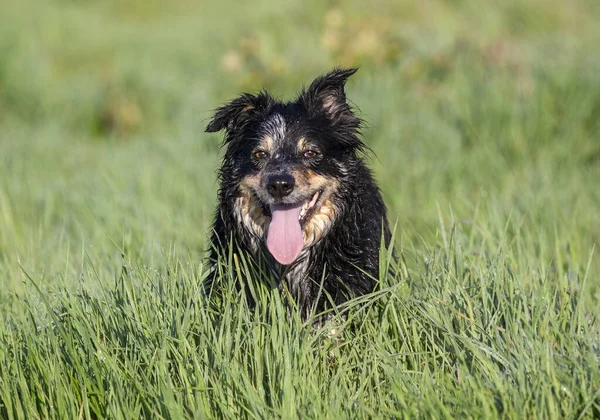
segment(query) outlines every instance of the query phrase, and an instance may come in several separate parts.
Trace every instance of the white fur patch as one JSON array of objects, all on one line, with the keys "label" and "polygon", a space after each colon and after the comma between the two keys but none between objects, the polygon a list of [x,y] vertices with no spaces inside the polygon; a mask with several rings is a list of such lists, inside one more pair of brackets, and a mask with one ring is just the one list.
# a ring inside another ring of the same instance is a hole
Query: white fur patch
[{"label": "white fur patch", "polygon": [[281,141],[285,137],[286,127],[286,123],[283,117],[279,114],[275,114],[263,123],[263,128],[266,132],[265,134],[269,136],[276,142]]}]

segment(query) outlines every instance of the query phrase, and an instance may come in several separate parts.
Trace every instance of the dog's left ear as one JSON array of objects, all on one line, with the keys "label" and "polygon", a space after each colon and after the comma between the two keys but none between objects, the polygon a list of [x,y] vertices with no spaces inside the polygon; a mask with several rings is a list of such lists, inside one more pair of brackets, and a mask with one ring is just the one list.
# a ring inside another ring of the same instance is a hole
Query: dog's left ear
[{"label": "dog's left ear", "polygon": [[251,120],[259,116],[268,110],[273,102],[272,97],[265,92],[261,92],[257,95],[254,95],[246,93],[217,109],[213,118],[206,128],[205,132],[217,132],[224,129],[229,133],[237,131],[247,124]]},{"label": "dog's left ear", "polygon": [[347,103],[344,87],[349,77],[356,73],[357,68],[350,68],[346,69],[336,69],[314,80],[306,91],[301,96],[303,100],[309,109],[324,111],[330,119],[335,120],[344,115],[352,115],[350,107]]}]

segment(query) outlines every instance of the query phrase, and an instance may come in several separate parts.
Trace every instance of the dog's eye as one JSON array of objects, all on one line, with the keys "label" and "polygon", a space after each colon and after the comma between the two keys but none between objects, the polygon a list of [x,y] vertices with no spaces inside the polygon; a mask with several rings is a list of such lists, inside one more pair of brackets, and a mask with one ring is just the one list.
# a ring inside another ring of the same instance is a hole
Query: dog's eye
[{"label": "dog's eye", "polygon": [[304,157],[309,159],[317,157],[319,154],[319,153],[313,150],[308,150],[303,153]]},{"label": "dog's eye", "polygon": [[268,153],[264,151],[255,151],[254,153],[254,157],[257,159],[264,159],[268,157]]}]

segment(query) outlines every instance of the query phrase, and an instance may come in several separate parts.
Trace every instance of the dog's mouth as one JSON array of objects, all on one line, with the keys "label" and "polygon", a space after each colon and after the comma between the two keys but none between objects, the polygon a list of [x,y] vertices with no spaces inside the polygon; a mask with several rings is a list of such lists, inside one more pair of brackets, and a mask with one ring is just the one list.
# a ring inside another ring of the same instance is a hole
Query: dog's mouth
[{"label": "dog's mouth", "polygon": [[267,247],[269,251],[278,262],[284,265],[292,264],[296,259],[304,246],[304,242],[302,229],[306,223],[315,212],[321,192],[317,191],[310,199],[303,202],[292,204],[273,204],[269,206],[271,221],[269,225],[267,237]]}]

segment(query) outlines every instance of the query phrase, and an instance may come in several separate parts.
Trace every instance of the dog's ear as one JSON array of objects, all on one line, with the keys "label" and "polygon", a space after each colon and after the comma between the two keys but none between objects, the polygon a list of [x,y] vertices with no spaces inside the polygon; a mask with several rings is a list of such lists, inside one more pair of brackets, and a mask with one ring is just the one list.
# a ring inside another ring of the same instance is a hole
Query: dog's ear
[{"label": "dog's ear", "polygon": [[336,69],[314,80],[306,91],[301,96],[301,97],[309,109],[323,111],[330,119],[335,120],[339,117],[345,114],[351,114],[351,109],[346,100],[346,96],[344,88],[349,77],[356,73],[357,68],[350,68],[346,69]]},{"label": "dog's ear", "polygon": [[257,95],[245,93],[238,98],[217,109],[211,121],[207,126],[205,132],[217,132],[224,129],[229,133],[237,131],[241,128],[249,121],[265,113],[273,104],[273,98],[265,92],[261,92]]}]

